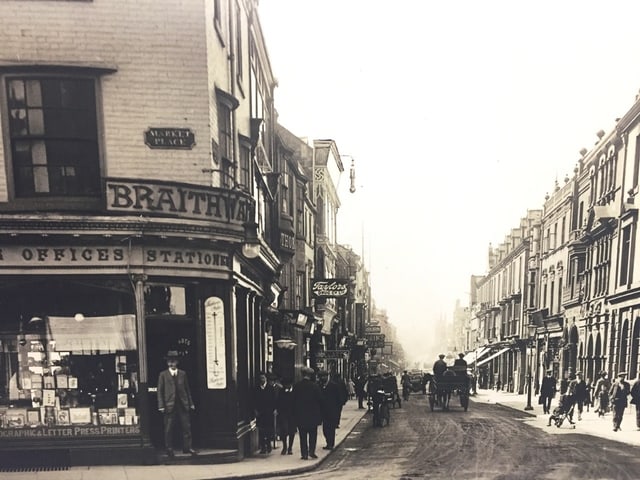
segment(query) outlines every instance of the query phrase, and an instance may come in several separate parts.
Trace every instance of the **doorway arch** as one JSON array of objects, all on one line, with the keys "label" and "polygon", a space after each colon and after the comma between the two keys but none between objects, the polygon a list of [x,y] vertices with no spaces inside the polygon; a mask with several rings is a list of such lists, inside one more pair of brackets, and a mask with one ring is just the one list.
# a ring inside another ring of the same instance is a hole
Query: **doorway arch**
[{"label": "doorway arch", "polygon": [[628,330],[629,322],[626,318],[622,324],[622,328],[620,332],[619,346],[618,353],[617,372],[626,371],[628,348]]}]

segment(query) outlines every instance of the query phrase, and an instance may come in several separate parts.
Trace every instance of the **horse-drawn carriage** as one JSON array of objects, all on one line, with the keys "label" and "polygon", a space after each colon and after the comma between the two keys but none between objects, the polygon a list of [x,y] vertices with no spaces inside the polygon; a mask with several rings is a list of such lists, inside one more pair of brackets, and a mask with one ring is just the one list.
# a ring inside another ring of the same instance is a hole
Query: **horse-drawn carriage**
[{"label": "horse-drawn carriage", "polygon": [[452,395],[457,395],[461,406],[466,413],[469,404],[470,386],[470,379],[466,372],[456,372],[450,368],[445,374],[436,376],[427,373],[427,391],[429,402],[430,410],[434,411],[435,406],[439,406],[444,411],[449,410],[450,402]]}]

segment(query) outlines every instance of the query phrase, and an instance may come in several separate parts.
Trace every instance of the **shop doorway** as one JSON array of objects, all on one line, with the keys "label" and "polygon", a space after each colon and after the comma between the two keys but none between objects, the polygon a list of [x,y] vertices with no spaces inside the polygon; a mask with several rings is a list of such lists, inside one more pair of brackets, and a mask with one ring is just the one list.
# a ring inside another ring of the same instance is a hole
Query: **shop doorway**
[{"label": "shop doorway", "polygon": [[[152,444],[159,449],[164,447],[162,414],[158,411],[157,382],[160,372],[167,368],[165,357],[168,351],[177,351],[180,357],[179,368],[184,370],[187,374],[194,403],[198,405],[197,373],[195,330],[193,319],[187,317],[173,318],[153,315],[146,318],[146,335],[149,395],[149,431]],[[179,448],[182,443],[181,433],[179,427],[175,429],[174,446]],[[197,429],[193,427],[198,424],[196,419],[192,418],[192,430],[194,446],[198,447]]]}]

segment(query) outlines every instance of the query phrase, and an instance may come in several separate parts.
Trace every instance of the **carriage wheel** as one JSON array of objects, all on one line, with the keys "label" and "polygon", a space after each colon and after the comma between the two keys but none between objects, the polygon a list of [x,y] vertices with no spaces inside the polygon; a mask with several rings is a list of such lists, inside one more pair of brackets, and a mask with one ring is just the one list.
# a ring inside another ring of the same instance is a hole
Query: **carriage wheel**
[{"label": "carriage wheel", "polygon": [[429,395],[429,401],[430,411],[433,412],[434,410],[435,400],[433,396],[434,395]]}]

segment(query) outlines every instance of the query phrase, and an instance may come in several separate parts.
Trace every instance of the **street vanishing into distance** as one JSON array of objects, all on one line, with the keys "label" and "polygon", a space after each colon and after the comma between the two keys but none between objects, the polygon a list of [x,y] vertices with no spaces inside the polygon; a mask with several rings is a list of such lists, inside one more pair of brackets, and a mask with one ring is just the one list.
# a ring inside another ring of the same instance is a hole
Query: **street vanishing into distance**
[{"label": "street vanishing into distance", "polygon": [[637,479],[640,471],[640,459],[637,454],[637,447],[597,437],[576,433],[567,433],[568,427],[563,427],[559,433],[554,426],[545,431],[527,423],[532,417],[513,409],[498,405],[473,402],[465,413],[456,398],[452,398],[450,411],[443,412],[437,408],[430,413],[426,395],[412,394],[409,401],[391,411],[390,426],[373,428],[370,414],[366,414],[349,436],[318,469],[310,473],[288,478],[301,478],[334,480],[385,479],[411,480],[416,479],[515,480],[549,479],[558,480],[591,479]]}]

